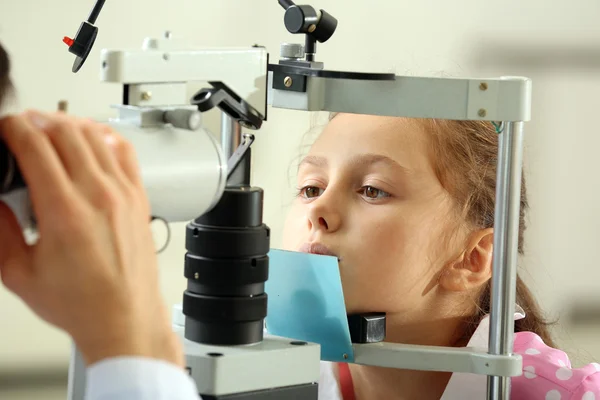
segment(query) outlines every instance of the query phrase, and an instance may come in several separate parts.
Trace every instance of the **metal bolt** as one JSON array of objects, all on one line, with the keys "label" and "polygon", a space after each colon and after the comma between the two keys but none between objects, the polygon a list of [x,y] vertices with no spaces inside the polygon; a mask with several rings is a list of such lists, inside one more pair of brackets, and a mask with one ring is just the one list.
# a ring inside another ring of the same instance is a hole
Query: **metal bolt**
[{"label": "metal bolt", "polygon": [[147,101],[151,100],[152,96],[152,93],[148,91],[146,91],[141,94],[141,99],[145,101]]},{"label": "metal bolt", "polygon": [[343,356],[344,359],[348,359],[348,354],[344,353]]},{"label": "metal bolt", "polygon": [[289,88],[290,87],[292,86],[293,82],[292,78],[288,76],[284,78],[284,85]]},{"label": "metal bolt", "polygon": [[199,279],[199,274],[197,271],[194,276],[194,277],[196,280]]},{"label": "metal bolt", "polygon": [[166,39],[170,39],[172,35],[172,34],[170,31],[166,31],[164,34],[164,36]]},{"label": "metal bolt", "polygon": [[487,111],[484,109],[480,109],[478,112],[479,117],[485,117],[487,115]]},{"label": "metal bolt", "polygon": [[168,61],[170,57],[168,53],[164,53],[166,54],[163,54],[163,59],[166,61]]},{"label": "metal bolt", "polygon": [[488,84],[484,82],[482,82],[479,86],[480,90],[484,91],[488,89]]},{"label": "metal bolt", "polygon": [[68,110],[68,103],[66,100],[62,100],[58,102],[58,111],[66,113]]},{"label": "metal bolt", "polygon": [[313,33],[316,29],[316,25],[313,24],[309,26],[308,31],[309,33]]}]

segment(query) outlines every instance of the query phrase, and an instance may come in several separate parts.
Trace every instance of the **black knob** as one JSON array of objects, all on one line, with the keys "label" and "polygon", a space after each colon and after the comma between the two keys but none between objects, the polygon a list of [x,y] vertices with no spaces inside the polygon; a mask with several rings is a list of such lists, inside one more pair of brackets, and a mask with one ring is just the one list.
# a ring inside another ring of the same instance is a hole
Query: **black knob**
[{"label": "black knob", "polygon": [[317,25],[315,30],[312,34],[313,36],[318,42],[323,43],[330,39],[334,33],[337,27],[338,21],[330,14],[323,10],[319,10],[321,11],[321,17]]},{"label": "black knob", "polygon": [[284,17],[284,23],[287,30],[293,34],[305,34],[315,40],[322,43],[328,40],[334,33],[337,27],[338,21],[330,14],[323,10],[317,12],[311,5],[296,5],[290,1],[280,0],[280,4],[286,9]]},{"label": "black knob", "polygon": [[301,5],[303,6],[293,6],[287,9],[284,16],[284,23],[287,30],[291,33],[309,33],[311,26],[314,26],[313,30],[315,29],[319,21],[317,12],[312,6]]}]

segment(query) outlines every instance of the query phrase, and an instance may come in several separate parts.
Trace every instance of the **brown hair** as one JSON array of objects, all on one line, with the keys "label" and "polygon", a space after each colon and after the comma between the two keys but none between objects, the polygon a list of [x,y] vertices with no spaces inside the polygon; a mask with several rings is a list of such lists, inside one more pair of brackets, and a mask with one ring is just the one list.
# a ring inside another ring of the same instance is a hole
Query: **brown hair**
[{"label": "brown hair", "polygon": [[[494,215],[498,143],[498,134],[495,127],[490,122],[437,120],[422,120],[427,131],[431,133],[434,156],[434,166],[440,181],[453,198],[460,210],[465,221],[475,228],[491,228],[494,224]],[[540,336],[548,346],[556,347],[549,332],[549,323],[544,320],[541,310],[530,291],[520,277],[517,277],[516,290],[516,303],[523,308],[527,318],[515,321],[515,332],[528,331],[533,332]],[[465,322],[465,338],[471,337],[483,316],[490,313],[491,282],[488,282],[479,297],[477,314],[469,317]],[[525,178],[523,176],[521,190],[518,247],[519,254],[523,254],[523,237],[526,226],[525,216],[528,206]]]},{"label": "brown hair", "polygon": [[10,91],[12,87],[9,76],[10,70],[10,63],[8,55],[2,46],[0,44],[0,105],[1,107],[5,98]]}]

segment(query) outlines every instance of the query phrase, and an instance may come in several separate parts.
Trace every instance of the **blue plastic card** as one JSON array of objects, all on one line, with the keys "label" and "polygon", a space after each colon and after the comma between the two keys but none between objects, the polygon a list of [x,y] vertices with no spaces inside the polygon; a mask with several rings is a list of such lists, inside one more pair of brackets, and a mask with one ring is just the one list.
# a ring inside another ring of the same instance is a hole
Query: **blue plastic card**
[{"label": "blue plastic card", "polygon": [[321,344],[321,359],[325,361],[342,362],[352,362],[354,357],[342,288],[338,262],[336,257],[271,249],[269,256],[269,278],[266,284],[266,290],[268,297],[268,315],[266,319],[267,332],[272,335]]}]

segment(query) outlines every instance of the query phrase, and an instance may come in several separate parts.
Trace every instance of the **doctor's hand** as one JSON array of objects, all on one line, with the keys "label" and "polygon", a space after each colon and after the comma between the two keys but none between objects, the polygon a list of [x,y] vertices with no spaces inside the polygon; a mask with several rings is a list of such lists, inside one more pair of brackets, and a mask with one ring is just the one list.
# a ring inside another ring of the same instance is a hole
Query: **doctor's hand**
[{"label": "doctor's hand", "polygon": [[7,206],[0,202],[0,273],[5,286],[17,295],[40,317],[70,334],[82,353],[88,365],[106,358],[121,356],[137,356],[155,358],[182,365],[183,357],[179,341],[172,332],[168,312],[159,290],[157,260],[149,221],[150,211],[133,148],[107,126],[65,115],[30,112],[21,115],[7,117],[0,121],[0,137],[14,154],[28,187],[39,233],[39,240],[33,245],[26,244],[16,218]]}]

